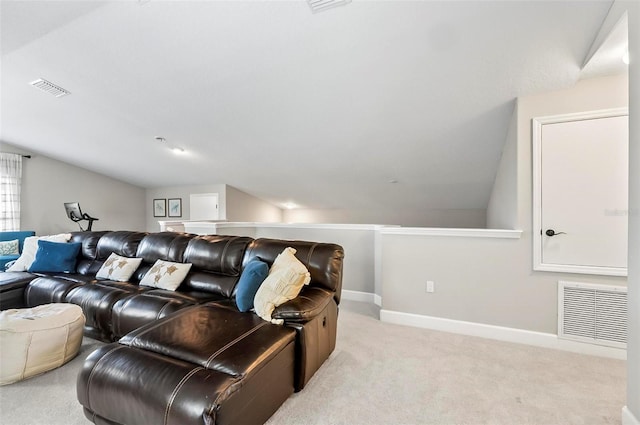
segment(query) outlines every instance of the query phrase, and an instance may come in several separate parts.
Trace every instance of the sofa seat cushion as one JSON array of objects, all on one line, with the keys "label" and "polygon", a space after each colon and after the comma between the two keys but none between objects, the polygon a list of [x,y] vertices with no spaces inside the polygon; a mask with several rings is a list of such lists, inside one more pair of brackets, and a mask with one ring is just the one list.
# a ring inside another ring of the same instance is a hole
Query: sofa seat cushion
[{"label": "sofa seat cushion", "polygon": [[144,292],[150,289],[147,287],[140,286],[137,284],[129,282],[125,282],[106,280],[100,280],[92,282],[100,286],[111,288],[121,289],[130,293],[139,293]]},{"label": "sofa seat cushion", "polygon": [[259,370],[253,376],[243,379],[181,360],[115,343],[103,346],[88,356],[78,377],[77,394],[78,400],[84,407],[86,417],[97,424],[126,424],[149,425],[167,424],[192,425],[214,424],[219,425],[244,425],[263,424],[293,392],[293,368],[295,345],[292,341],[269,362],[261,362]]},{"label": "sofa seat cushion", "polygon": [[173,297],[168,297],[163,294],[155,294],[146,292],[135,294],[119,300],[114,304],[112,314],[112,330],[114,338],[118,338],[140,327],[165,317],[181,309],[194,305],[193,303]]},{"label": "sofa seat cushion", "polygon": [[71,280],[63,279],[47,276],[41,276],[32,280],[27,286],[24,293],[25,303],[27,307],[33,307],[45,304],[64,302],[66,295],[75,288],[83,285],[83,283]]},{"label": "sofa seat cushion", "polygon": [[296,332],[290,328],[276,326],[262,320],[254,314],[242,313],[213,305],[201,305],[184,309],[166,318],[150,324],[130,333],[121,339],[120,343],[196,364],[202,367],[222,372],[239,377],[250,375],[260,368],[261,364],[268,361],[294,340]]},{"label": "sofa seat cushion", "polygon": [[95,276],[75,273],[34,273],[39,276],[55,278],[61,280],[65,280],[78,283],[91,283],[96,281]]},{"label": "sofa seat cushion", "polygon": [[147,294],[168,299],[172,299],[190,303],[193,304],[198,304],[225,299],[222,295],[205,292],[195,291],[172,291],[159,289],[147,288],[150,289],[144,293]]},{"label": "sofa seat cushion", "polygon": [[92,328],[99,330],[102,334],[101,339],[111,339],[111,327],[112,309],[115,302],[136,292],[136,285],[129,285],[129,287],[113,287],[96,283],[91,283],[77,286],[68,292],[62,301],[78,305],[82,308],[86,318],[86,326]]},{"label": "sofa seat cushion", "polygon": [[13,289],[12,287],[16,285],[24,285],[37,277],[37,276],[28,272],[4,272],[0,274],[0,292],[4,292],[6,290]]}]

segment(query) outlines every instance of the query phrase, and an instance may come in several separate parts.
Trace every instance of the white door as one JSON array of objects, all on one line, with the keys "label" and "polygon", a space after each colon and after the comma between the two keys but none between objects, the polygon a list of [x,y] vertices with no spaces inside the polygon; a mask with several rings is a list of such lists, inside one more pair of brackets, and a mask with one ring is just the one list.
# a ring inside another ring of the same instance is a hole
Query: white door
[{"label": "white door", "polygon": [[535,238],[538,242],[534,249],[538,250],[536,269],[580,273],[620,275],[626,275],[627,259],[628,172],[628,116],[622,115],[620,110],[595,113],[537,119],[537,136],[538,176],[539,182],[535,215],[539,218],[534,225]]},{"label": "white door", "polygon": [[218,220],[219,216],[218,199],[218,193],[205,193],[201,194],[190,194],[190,221],[199,221]]}]

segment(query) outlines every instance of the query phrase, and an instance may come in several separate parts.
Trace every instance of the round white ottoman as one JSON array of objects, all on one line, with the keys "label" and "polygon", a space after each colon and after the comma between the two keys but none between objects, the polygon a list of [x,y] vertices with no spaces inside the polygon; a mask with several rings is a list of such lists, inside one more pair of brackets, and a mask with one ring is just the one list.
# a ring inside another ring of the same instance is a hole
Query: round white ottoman
[{"label": "round white ottoman", "polygon": [[0,385],[12,383],[57,368],[72,359],[78,352],[81,345],[85,320],[82,310],[78,305],[57,303],[43,305],[32,308],[7,310],[0,312]]}]

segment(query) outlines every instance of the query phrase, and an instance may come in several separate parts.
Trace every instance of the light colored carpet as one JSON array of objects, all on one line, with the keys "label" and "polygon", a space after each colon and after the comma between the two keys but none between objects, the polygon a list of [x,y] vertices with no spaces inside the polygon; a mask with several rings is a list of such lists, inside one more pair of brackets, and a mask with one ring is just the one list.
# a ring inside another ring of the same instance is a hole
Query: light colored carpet
[{"label": "light colored carpet", "polygon": [[[625,362],[552,350],[382,323],[374,318],[377,314],[375,307],[365,304],[345,301],[341,306],[337,349],[303,391],[292,396],[268,421],[268,425],[337,424],[437,424],[574,425],[621,424],[620,412],[625,403]],[[101,343],[85,339],[80,355],[65,366],[40,376],[0,388],[0,423],[16,425],[88,425],[74,394],[76,374],[85,357]]]}]

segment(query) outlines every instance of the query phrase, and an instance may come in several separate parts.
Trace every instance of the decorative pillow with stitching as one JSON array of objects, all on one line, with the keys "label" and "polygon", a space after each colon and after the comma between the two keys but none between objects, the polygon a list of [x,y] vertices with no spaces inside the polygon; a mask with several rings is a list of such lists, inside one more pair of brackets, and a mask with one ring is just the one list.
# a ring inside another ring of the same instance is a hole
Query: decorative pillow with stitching
[{"label": "decorative pillow with stitching", "polygon": [[38,248],[34,260],[27,271],[33,273],[44,272],[71,273],[75,273],[76,269],[76,261],[81,248],[81,243],[53,242],[45,240],[38,240]]},{"label": "decorative pillow with stitching", "polygon": [[148,271],[140,282],[140,285],[148,286],[166,290],[175,291],[180,285],[188,273],[192,265],[191,263],[177,263],[161,260],[157,260],[149,271]]},{"label": "decorative pillow with stitching", "polygon": [[0,241],[0,255],[19,255],[19,241],[20,240],[16,239],[15,240],[5,241]]},{"label": "decorative pillow with stitching", "polygon": [[253,308],[255,295],[262,283],[266,278],[268,276],[269,270],[268,264],[258,259],[253,259],[244,267],[237,285],[236,292],[236,305],[241,312],[246,312]]},{"label": "decorative pillow with stitching", "polygon": [[271,315],[274,309],[284,303],[297,297],[304,285],[308,285],[310,281],[310,274],[306,268],[295,256],[296,250],[288,246],[279,254],[271,268],[267,277],[261,285],[256,294],[254,300],[255,313],[263,319],[279,325],[284,323],[283,319],[272,319]]},{"label": "decorative pillow with stitching", "polygon": [[101,279],[106,279],[116,281],[127,282],[138,268],[143,258],[132,258],[120,256],[112,252],[96,274],[96,278]]},{"label": "decorative pillow with stitching", "polygon": [[35,259],[35,256],[38,249],[38,240],[43,240],[53,242],[67,242],[71,238],[71,234],[67,233],[65,234],[60,234],[48,236],[32,236],[25,238],[21,255],[7,271],[27,271]]}]

